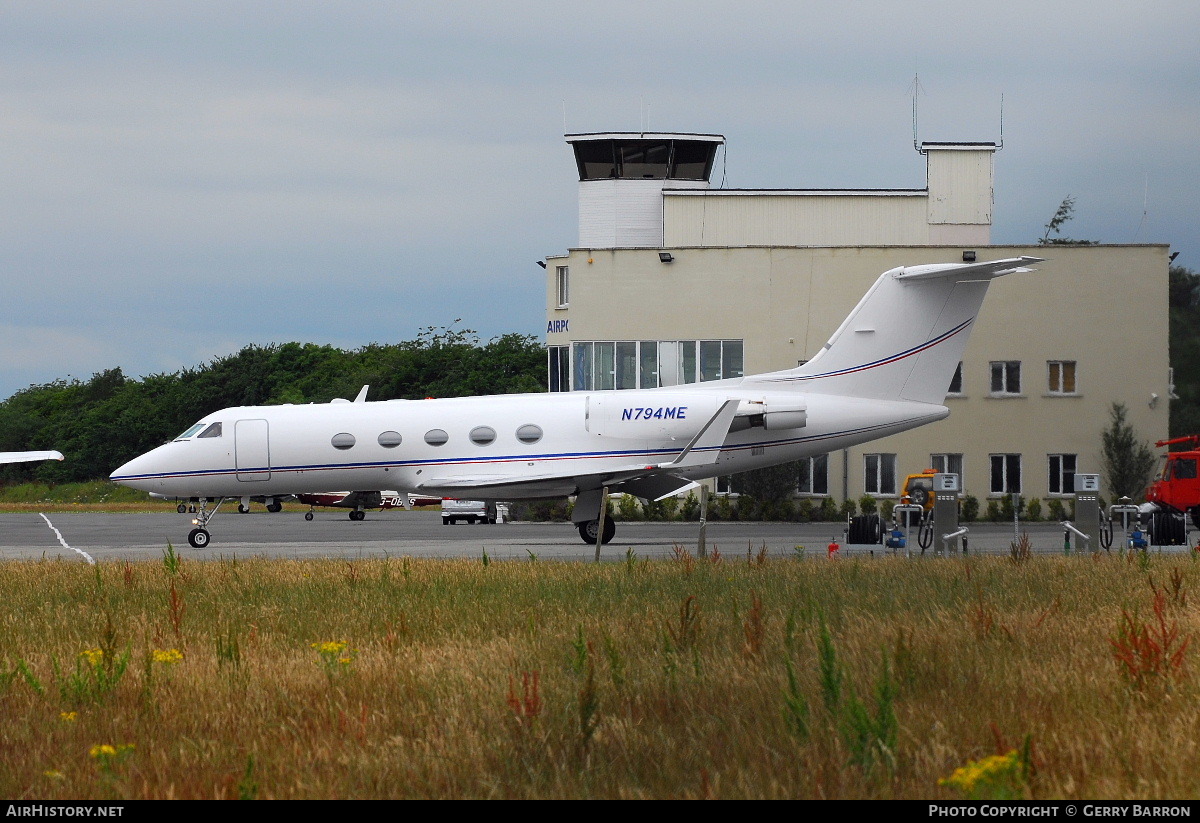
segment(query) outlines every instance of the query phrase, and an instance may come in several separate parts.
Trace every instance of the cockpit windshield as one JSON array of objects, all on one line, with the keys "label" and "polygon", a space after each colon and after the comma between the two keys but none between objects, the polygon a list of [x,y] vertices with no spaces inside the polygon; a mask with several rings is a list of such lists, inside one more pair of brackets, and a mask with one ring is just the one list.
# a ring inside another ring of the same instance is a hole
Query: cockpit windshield
[{"label": "cockpit windshield", "polygon": [[196,423],[175,438],[175,440],[183,440],[192,436],[202,429],[205,424],[201,423]]},{"label": "cockpit windshield", "polygon": [[222,436],[222,426],[221,422],[206,423],[202,421],[193,425],[175,438],[176,441],[188,439],[194,436],[201,438],[213,438]]}]

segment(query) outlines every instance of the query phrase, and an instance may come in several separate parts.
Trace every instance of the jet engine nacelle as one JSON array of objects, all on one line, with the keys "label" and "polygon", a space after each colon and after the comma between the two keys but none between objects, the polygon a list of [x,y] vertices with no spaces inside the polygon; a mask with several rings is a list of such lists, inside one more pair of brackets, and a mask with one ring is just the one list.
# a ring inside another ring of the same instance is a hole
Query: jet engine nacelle
[{"label": "jet engine nacelle", "polygon": [[742,401],[736,414],[734,430],[756,427],[761,427],[767,430],[778,430],[802,428],[807,424],[807,405],[803,400],[791,398],[768,398],[763,400]]}]

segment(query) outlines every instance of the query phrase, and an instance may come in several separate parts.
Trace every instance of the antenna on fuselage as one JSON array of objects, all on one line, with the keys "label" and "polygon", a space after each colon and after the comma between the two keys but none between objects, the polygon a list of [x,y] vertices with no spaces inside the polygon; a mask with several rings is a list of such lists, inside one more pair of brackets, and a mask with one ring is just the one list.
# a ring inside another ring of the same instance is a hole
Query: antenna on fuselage
[{"label": "antenna on fuselage", "polygon": [[369,387],[369,383],[368,385],[364,385],[358,394],[355,398],[353,402],[357,403],[361,403],[366,402],[366,398]]}]

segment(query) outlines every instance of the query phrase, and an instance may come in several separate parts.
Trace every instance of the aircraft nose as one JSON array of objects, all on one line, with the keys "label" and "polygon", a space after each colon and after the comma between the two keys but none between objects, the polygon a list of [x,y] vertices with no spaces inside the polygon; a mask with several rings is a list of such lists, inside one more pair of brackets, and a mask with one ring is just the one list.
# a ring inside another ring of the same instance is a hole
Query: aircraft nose
[{"label": "aircraft nose", "polygon": [[151,453],[146,453],[132,459],[115,469],[110,475],[110,481],[136,489],[150,490],[152,482],[148,476],[150,473]]}]

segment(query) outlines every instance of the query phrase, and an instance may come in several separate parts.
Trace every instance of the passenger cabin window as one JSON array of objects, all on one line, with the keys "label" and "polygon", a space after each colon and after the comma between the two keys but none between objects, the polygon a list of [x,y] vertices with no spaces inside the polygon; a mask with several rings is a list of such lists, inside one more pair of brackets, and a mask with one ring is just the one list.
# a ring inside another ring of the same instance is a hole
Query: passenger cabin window
[{"label": "passenger cabin window", "polygon": [[199,438],[214,438],[222,436],[222,422],[214,422],[198,435]]},{"label": "passenger cabin window", "polygon": [[355,445],[356,441],[355,437],[351,434],[347,433],[340,433],[334,435],[331,440],[331,444],[337,449],[342,450],[347,450],[351,448]]},{"label": "passenger cabin window", "polygon": [[175,440],[181,440],[186,439],[194,435],[204,427],[204,423],[197,423],[190,427],[185,431],[176,437]]},{"label": "passenger cabin window", "polygon": [[402,437],[398,432],[392,431],[384,431],[378,437],[378,444],[386,448],[394,448],[402,443]]},{"label": "passenger cabin window", "polygon": [[519,441],[526,444],[533,444],[539,442],[543,435],[543,430],[539,426],[532,424],[526,424],[519,427],[516,432],[516,436]]},{"label": "passenger cabin window", "polygon": [[448,442],[448,435],[446,431],[439,429],[433,429],[424,434],[424,439],[427,444],[433,446],[440,446]]},{"label": "passenger cabin window", "polygon": [[480,426],[470,430],[469,437],[472,443],[482,446],[492,443],[496,438],[496,431],[490,427],[484,426]]}]

